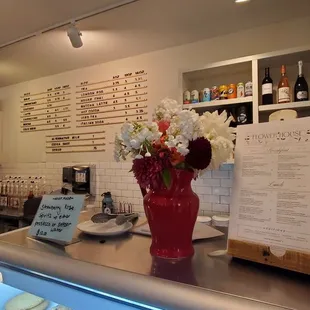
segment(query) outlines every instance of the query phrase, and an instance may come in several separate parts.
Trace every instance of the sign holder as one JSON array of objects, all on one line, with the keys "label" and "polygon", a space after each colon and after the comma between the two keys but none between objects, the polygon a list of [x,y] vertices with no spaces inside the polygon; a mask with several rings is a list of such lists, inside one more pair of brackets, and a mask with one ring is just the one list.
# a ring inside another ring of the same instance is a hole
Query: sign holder
[{"label": "sign holder", "polygon": [[235,166],[229,230],[227,252],[231,256],[271,266],[277,267],[310,275],[310,185],[309,181],[310,175],[310,164],[308,156],[310,152],[310,134],[309,117],[281,122],[276,122],[239,126],[237,130],[237,140],[235,154]]}]

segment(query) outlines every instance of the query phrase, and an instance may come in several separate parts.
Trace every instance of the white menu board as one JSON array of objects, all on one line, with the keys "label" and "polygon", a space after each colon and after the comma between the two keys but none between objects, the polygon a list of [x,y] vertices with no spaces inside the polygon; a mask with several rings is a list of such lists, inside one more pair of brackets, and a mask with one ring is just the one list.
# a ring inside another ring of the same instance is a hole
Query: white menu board
[{"label": "white menu board", "polygon": [[121,75],[116,75],[107,80],[90,82],[91,81],[83,81],[77,86],[76,95],[76,117],[77,127],[83,127],[107,125],[117,124],[121,124],[127,121],[147,121],[147,73],[143,70],[140,71],[132,72]]},{"label": "white menu board", "polygon": [[105,151],[105,132],[101,131],[102,132],[80,133],[69,134],[59,135],[50,135],[46,136],[46,153],[61,153],[84,152],[94,152]]},{"label": "white menu board", "polygon": [[20,98],[21,102],[21,132],[29,132],[47,130],[66,129],[71,127],[71,121],[70,110],[71,112],[70,97],[71,93],[69,84],[46,89],[41,92],[35,93],[28,92],[23,94]]},{"label": "white menu board", "polygon": [[235,161],[233,191],[231,209],[231,217],[229,229],[229,239],[255,243],[269,246],[271,252],[275,255],[283,256],[287,250],[305,253],[310,253],[310,161],[309,157],[310,151],[310,118],[302,118],[290,121],[265,123],[261,124],[238,126],[237,133],[237,143],[235,153]]}]

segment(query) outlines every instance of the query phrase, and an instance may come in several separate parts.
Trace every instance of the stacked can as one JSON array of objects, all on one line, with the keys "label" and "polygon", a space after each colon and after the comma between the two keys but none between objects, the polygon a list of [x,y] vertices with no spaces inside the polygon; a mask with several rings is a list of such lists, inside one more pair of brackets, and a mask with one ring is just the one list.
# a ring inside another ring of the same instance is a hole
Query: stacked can
[{"label": "stacked can", "polygon": [[202,94],[202,100],[203,102],[207,102],[211,101],[211,90],[208,88],[204,88]]},{"label": "stacked can", "polygon": [[199,103],[199,94],[198,90],[195,90],[191,91],[191,103]]},{"label": "stacked can", "polygon": [[217,86],[213,86],[211,89],[211,98],[212,102],[214,100],[219,100],[220,96],[220,94],[219,90]]},{"label": "stacked can", "polygon": [[245,91],[244,84],[245,83],[241,82],[237,84],[237,95],[238,99],[240,97],[244,97],[245,95]]},{"label": "stacked can", "polygon": [[230,84],[228,88],[228,97],[227,95],[228,99],[238,98],[237,97],[237,88],[236,84]]},{"label": "stacked can", "polygon": [[187,89],[185,92],[184,90],[183,97],[183,104],[190,104],[191,100],[191,94]]},{"label": "stacked can", "polygon": [[224,100],[228,98],[228,89],[227,85],[222,85],[219,87],[220,99],[220,100]]}]

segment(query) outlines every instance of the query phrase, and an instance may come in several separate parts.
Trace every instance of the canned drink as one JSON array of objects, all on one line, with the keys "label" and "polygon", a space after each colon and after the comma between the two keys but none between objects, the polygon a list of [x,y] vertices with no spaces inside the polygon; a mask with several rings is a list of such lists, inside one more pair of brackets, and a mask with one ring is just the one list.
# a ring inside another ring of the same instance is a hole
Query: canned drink
[{"label": "canned drink", "polygon": [[228,98],[228,89],[227,85],[221,85],[219,88],[220,96],[220,100],[223,100]]},{"label": "canned drink", "polygon": [[198,90],[194,90],[192,91],[191,92],[191,103],[198,103],[199,101],[199,94]]},{"label": "canned drink", "polygon": [[237,84],[237,95],[238,99],[240,97],[244,97],[245,95],[245,89],[244,84],[245,83],[241,82]]},{"label": "canned drink", "polygon": [[190,104],[191,100],[191,94],[187,89],[185,92],[184,90],[183,97],[183,103],[186,104]]},{"label": "canned drink", "polygon": [[211,98],[212,102],[214,100],[219,100],[220,95],[219,90],[217,86],[213,86],[211,89]]},{"label": "canned drink", "polygon": [[251,81],[248,81],[245,85],[245,96],[252,96],[253,94],[253,85]]},{"label": "canned drink", "polygon": [[237,98],[237,88],[236,84],[230,84],[228,87],[228,99]]},{"label": "canned drink", "polygon": [[204,88],[203,91],[203,99],[202,97],[203,101],[202,99],[203,102],[207,102],[211,101],[211,90],[208,88]]},{"label": "canned drink", "polygon": [[203,90],[200,90],[199,93],[199,102],[203,102]]}]

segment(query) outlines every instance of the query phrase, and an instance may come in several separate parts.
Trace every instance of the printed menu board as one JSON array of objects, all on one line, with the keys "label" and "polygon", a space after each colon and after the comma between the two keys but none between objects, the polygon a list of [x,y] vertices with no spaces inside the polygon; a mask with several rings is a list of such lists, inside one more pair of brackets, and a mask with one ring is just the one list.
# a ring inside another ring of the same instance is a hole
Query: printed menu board
[{"label": "printed menu board", "polygon": [[42,131],[60,129],[66,129],[71,127],[71,118],[70,113],[71,109],[70,98],[71,92],[69,84],[46,89],[41,92],[35,93],[28,92],[23,94],[20,99],[21,101],[21,131],[25,132]]},{"label": "printed menu board", "polygon": [[101,131],[102,132],[80,133],[69,134],[59,135],[50,135],[46,136],[46,153],[61,153],[84,152],[92,152],[105,151],[105,132]]},{"label": "printed menu board", "polygon": [[[237,141],[235,153],[235,159],[234,178],[229,231],[229,239],[258,244],[266,245],[273,255],[281,257],[288,251],[310,254],[310,162],[309,158],[310,150],[310,118],[302,118],[296,120],[281,122],[274,122],[251,125],[238,126],[237,133]],[[263,262],[268,261],[268,252],[263,252]],[[292,264],[292,254],[287,264]],[[298,256],[298,260],[305,256]],[[246,256],[251,257],[248,251]],[[296,259],[296,265],[300,262]]]},{"label": "printed menu board", "polygon": [[147,121],[147,73],[143,70],[139,71],[131,72],[121,75],[116,75],[107,80],[90,82],[91,81],[84,81],[77,85],[76,96],[76,126],[80,127],[99,126],[104,125],[121,124],[126,121]]}]

